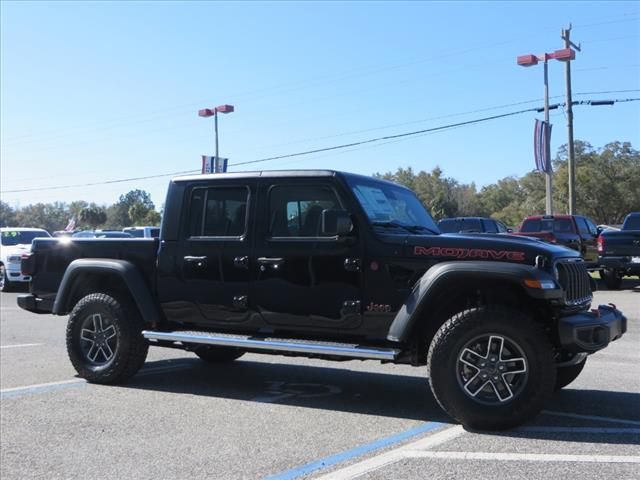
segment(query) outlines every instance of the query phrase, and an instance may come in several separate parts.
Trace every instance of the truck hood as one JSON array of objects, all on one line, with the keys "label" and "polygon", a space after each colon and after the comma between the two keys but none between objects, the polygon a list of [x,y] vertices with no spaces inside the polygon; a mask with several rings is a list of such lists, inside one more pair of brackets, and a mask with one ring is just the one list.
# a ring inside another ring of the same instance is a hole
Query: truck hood
[{"label": "truck hood", "polygon": [[439,261],[452,260],[482,260],[501,261],[534,265],[537,255],[544,255],[550,263],[556,258],[579,257],[579,253],[574,250],[558,245],[553,245],[534,238],[513,235],[479,234],[444,234],[442,235],[408,235],[403,238],[405,256],[415,257],[428,257]]}]

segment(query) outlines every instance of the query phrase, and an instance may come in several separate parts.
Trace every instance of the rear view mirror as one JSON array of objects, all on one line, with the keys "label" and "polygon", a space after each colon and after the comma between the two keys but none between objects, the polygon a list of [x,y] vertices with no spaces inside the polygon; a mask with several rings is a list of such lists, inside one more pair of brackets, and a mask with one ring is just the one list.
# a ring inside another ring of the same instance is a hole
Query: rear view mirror
[{"label": "rear view mirror", "polygon": [[326,209],[322,211],[321,222],[321,233],[325,236],[342,236],[347,235],[353,230],[353,225],[349,213],[344,210]]}]

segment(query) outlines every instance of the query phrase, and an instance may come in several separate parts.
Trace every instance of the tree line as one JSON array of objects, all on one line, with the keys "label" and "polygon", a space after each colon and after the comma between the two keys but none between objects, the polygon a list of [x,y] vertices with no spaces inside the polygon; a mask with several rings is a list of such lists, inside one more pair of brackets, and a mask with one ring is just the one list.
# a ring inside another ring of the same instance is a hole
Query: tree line
[{"label": "tree line", "polygon": [[76,229],[94,229],[98,228],[119,230],[125,227],[139,225],[158,226],[161,220],[161,213],[155,210],[155,206],[150,196],[146,191],[136,189],[120,196],[118,202],[108,206],[100,205],[82,200],[74,201],[70,203],[59,202],[47,203],[38,203],[15,209],[0,200],[0,226],[27,227],[34,227],[43,228],[51,232],[59,230],[64,230],[73,218]]},{"label": "tree line", "polygon": [[[378,173],[373,175],[405,185],[415,191],[435,219],[459,216],[489,216],[502,221],[507,225],[517,227],[527,215],[543,213],[545,208],[545,183],[543,173],[532,171],[521,177],[507,177],[478,189],[474,183],[465,184],[446,176],[440,166],[428,171],[415,171],[409,168],[398,168],[396,172]],[[575,141],[576,169],[576,202],[578,213],[590,217],[598,224],[618,224],[630,211],[640,211],[640,152],[634,149],[629,142],[612,142],[601,148],[594,148],[587,142]],[[119,201],[109,206],[102,206],[86,201],[39,203],[15,209],[0,200],[0,226],[40,227],[52,231],[65,229],[71,217],[75,219],[77,228],[121,229],[132,225],[159,225],[161,216],[145,190],[133,190],[120,196]],[[554,161],[554,212],[568,213],[568,188],[567,145],[560,148]]]},{"label": "tree line", "polygon": [[[416,172],[411,168],[400,168],[395,172],[375,175],[402,184],[414,190],[435,219],[459,216],[488,216],[503,221],[506,225],[518,227],[525,216],[545,213],[545,182],[543,173],[532,171],[521,177],[509,176],[478,189],[474,183],[466,184],[445,176],[441,168],[436,166],[431,172],[422,171]],[[640,152],[634,149],[629,142],[612,142],[598,149],[583,141],[576,141],[574,145],[576,172],[575,177],[576,213],[588,216],[599,224],[620,224],[628,212],[640,210]],[[554,171],[553,200],[555,213],[568,213],[568,184],[567,145],[562,145],[553,162]]]}]

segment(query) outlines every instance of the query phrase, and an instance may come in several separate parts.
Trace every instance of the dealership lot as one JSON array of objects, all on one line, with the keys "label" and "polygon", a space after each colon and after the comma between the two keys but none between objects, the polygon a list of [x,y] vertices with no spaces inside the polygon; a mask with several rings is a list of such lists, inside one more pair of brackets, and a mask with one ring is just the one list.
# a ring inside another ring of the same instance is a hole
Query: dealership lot
[{"label": "dealership lot", "polygon": [[64,343],[66,318],[26,313],[16,306],[16,293],[1,293],[0,350],[0,475],[4,480],[23,478],[275,478],[371,479],[476,478],[557,478],[563,476],[587,479],[640,478],[640,282],[626,279],[623,291],[597,291],[594,303],[615,303],[629,318],[629,332],[620,340],[590,358],[581,377],[554,397],[544,413],[532,423],[512,431],[490,434],[466,431],[445,416],[429,392],[425,369],[354,361],[340,363],[262,355],[247,355],[232,364],[210,365],[180,350],[152,349],[144,369],[126,385],[115,387],[90,385],[77,378],[67,358]]}]

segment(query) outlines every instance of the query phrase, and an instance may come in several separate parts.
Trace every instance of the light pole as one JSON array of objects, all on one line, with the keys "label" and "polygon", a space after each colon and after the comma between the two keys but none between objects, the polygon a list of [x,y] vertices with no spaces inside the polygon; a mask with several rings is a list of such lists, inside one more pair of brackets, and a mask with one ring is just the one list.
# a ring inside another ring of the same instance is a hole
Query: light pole
[{"label": "light pole", "polygon": [[[551,162],[550,145],[549,103],[548,72],[548,59],[555,59],[561,61],[569,61],[575,58],[575,51],[569,48],[558,50],[552,53],[545,53],[539,56],[531,54],[516,57],[518,65],[526,67],[537,65],[539,61],[544,61],[544,105],[545,123],[547,127],[544,131],[546,132],[545,143],[545,150],[544,154],[548,162]],[[549,168],[545,173],[546,197],[545,205],[546,215],[553,215],[552,192],[552,173]]]},{"label": "light pole", "polygon": [[225,104],[219,106],[212,109],[206,108],[198,111],[198,116],[206,118],[213,116],[214,118],[214,128],[215,150],[215,159],[214,168],[215,172],[219,172],[219,153],[218,130],[218,113],[228,114],[234,112],[234,106]]}]

